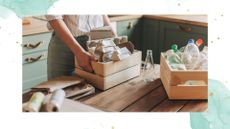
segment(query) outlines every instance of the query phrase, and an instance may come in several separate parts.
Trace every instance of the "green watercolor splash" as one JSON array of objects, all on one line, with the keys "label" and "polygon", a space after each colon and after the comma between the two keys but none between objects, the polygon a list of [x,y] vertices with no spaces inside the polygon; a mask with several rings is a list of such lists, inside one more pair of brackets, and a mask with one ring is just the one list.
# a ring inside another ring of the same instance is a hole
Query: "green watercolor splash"
[{"label": "green watercolor splash", "polygon": [[209,80],[208,84],[209,88],[208,106],[208,110],[206,112],[200,113],[190,113],[190,120],[192,129],[230,129],[230,92],[223,84],[218,81],[214,80]]},{"label": "green watercolor splash", "polygon": [[[50,6],[54,4],[57,0],[25,0],[0,0],[0,6],[6,7],[6,8],[11,10],[16,13],[17,16],[19,17],[32,16],[46,14],[48,9],[50,8]],[[1,13],[0,16],[1,17],[5,18],[9,14],[4,14],[4,12],[9,12],[6,9],[2,8],[0,8]]]}]

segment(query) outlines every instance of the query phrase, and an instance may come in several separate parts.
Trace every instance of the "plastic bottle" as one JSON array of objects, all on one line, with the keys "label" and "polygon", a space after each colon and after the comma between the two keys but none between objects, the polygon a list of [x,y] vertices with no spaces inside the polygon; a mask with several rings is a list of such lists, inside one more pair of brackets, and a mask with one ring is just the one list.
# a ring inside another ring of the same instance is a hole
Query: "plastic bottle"
[{"label": "plastic bottle", "polygon": [[197,63],[198,60],[199,62],[199,55],[200,55],[198,46],[195,43],[194,39],[189,39],[188,43],[185,48],[183,54],[181,58],[182,63],[185,64],[186,68],[189,70],[190,70],[194,69],[194,65],[198,64]]},{"label": "plastic bottle", "polygon": [[[196,46],[197,44],[198,48],[203,44],[203,40],[200,38],[196,40],[196,42],[193,40],[195,39],[190,39],[190,41],[188,42],[195,42]],[[184,46],[179,49],[180,52],[184,52],[186,46]]]},{"label": "plastic bottle", "polygon": [[172,48],[166,52],[167,59],[169,63],[170,64],[174,64],[172,63],[180,64],[181,62],[181,53],[176,49],[178,48],[176,44],[174,44],[170,47]]},{"label": "plastic bottle", "polygon": [[181,63],[181,58],[182,54],[178,49],[178,48],[177,44],[173,44],[171,47],[171,50],[168,50],[167,53],[168,57],[167,55],[167,59],[169,63],[169,65],[170,65],[172,69],[181,70],[186,70],[185,65]]},{"label": "plastic bottle", "polygon": [[181,59],[182,54],[178,49],[178,48],[177,44],[173,44],[171,47],[171,48]]}]

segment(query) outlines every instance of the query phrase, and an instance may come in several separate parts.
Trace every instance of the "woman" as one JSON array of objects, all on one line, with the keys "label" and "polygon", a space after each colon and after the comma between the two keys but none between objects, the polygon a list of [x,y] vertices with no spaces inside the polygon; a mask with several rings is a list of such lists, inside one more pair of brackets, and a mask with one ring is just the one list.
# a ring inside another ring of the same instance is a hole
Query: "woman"
[{"label": "woman", "polygon": [[89,72],[92,72],[93,70],[91,66],[91,61],[95,60],[95,58],[86,51],[84,49],[80,44],[84,44],[87,36],[85,36],[89,34],[90,30],[96,28],[106,26],[110,26],[110,22],[108,16],[104,15],[65,15],[61,16],[47,15],[46,17],[48,20],[51,26],[54,30],[54,33],[51,39],[48,50],[48,79],[49,79],[64,75],[70,75],[73,73],[74,69],[74,56],[76,56],[77,61],[79,66],[80,66],[85,70]]}]

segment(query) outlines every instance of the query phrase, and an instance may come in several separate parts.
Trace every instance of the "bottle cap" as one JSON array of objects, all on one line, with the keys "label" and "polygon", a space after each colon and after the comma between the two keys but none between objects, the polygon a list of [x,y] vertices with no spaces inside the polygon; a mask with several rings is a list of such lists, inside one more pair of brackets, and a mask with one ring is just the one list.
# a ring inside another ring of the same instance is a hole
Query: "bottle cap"
[{"label": "bottle cap", "polygon": [[188,44],[193,43],[195,43],[194,39],[189,39],[188,42]]},{"label": "bottle cap", "polygon": [[171,48],[175,53],[178,49],[178,48],[177,44],[173,44],[171,47]]},{"label": "bottle cap", "polygon": [[198,40],[197,38],[196,45],[199,46],[204,43],[203,42],[203,41],[200,37]]}]

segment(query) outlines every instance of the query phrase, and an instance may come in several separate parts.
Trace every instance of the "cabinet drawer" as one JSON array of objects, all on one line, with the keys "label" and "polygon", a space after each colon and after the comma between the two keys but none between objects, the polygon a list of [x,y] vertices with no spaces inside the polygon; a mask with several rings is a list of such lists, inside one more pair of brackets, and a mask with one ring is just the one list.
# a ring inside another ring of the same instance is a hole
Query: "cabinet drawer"
[{"label": "cabinet drawer", "polygon": [[29,89],[30,88],[42,82],[47,80],[47,52],[45,51],[41,52],[40,52],[32,54],[24,55],[23,58],[23,90]]},{"label": "cabinet drawer", "polygon": [[41,76],[36,78],[32,78],[29,80],[27,80],[23,81],[23,91],[26,91],[35,86],[39,84],[48,80],[47,77],[47,75],[43,75],[45,76]]},{"label": "cabinet drawer", "polygon": [[133,29],[133,28],[137,26],[139,21],[138,19],[134,19],[134,20],[121,21],[117,22],[117,31],[118,35],[128,35],[128,36],[132,33]]},{"label": "cabinet drawer", "polygon": [[51,38],[52,32],[47,32],[49,33],[45,33],[33,35],[23,36],[22,48],[23,54],[27,54],[37,52],[43,50],[47,50],[48,46],[49,43]]},{"label": "cabinet drawer", "polygon": [[23,55],[23,62],[22,60],[24,66],[25,63],[26,64],[32,64],[33,65],[41,61],[46,60],[48,55],[47,56],[47,51],[41,51],[43,52],[38,52],[36,53]]}]

